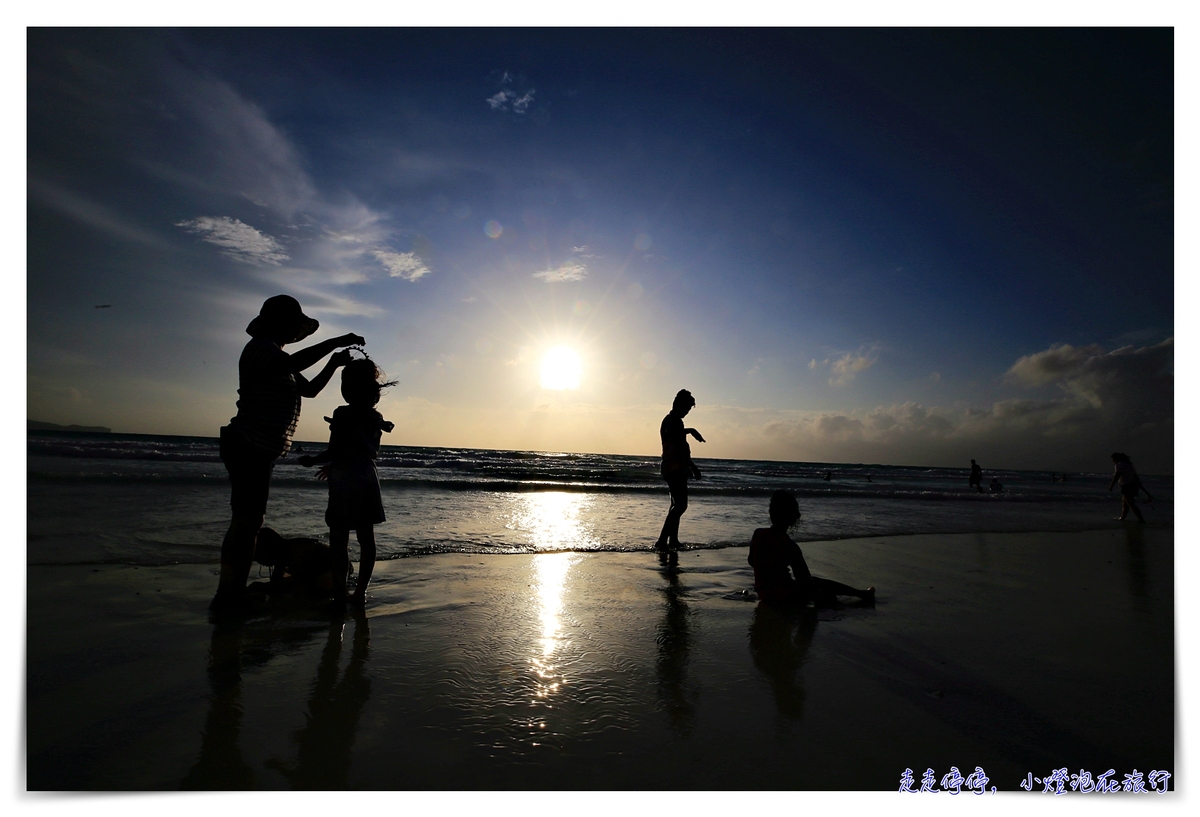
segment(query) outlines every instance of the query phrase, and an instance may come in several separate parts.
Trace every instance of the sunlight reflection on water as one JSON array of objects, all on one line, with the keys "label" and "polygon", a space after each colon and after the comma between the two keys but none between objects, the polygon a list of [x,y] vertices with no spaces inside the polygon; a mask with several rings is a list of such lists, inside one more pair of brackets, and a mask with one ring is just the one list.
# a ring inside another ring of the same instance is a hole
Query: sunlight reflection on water
[{"label": "sunlight reflection on water", "polygon": [[562,621],[560,615],[563,603],[563,594],[567,576],[576,559],[571,553],[541,554],[534,557],[533,561],[538,580],[536,589],[540,610],[541,632],[539,648],[535,649],[531,662],[537,679],[534,693],[538,699],[547,699],[559,690],[566,681],[555,658],[560,648],[566,646],[566,640],[562,636]]}]

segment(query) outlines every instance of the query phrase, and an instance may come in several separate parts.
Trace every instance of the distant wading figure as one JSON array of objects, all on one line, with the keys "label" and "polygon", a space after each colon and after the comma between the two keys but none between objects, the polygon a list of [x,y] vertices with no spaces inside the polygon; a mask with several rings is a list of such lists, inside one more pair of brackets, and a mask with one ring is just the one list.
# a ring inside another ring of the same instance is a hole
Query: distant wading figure
[{"label": "distant wading figure", "polygon": [[242,607],[245,587],[255,552],[255,540],[264,520],[272,470],[276,459],[288,452],[300,413],[301,397],[315,397],[329,381],[337,367],[351,361],[348,350],[334,355],[311,382],[300,373],[340,347],[365,343],[360,335],[348,334],[321,342],[288,355],[281,347],[302,340],[317,330],[319,322],[304,315],[298,302],[286,294],[269,298],[246,330],[252,339],[246,344],[239,360],[238,414],[220,432],[220,455],[228,471],[232,488],[232,521],[222,545],[219,585],[210,607],[215,612],[235,612]]},{"label": "distant wading figure", "polygon": [[347,404],[336,409],[329,420],[330,436],[328,448],[314,456],[299,457],[299,463],[306,467],[328,462],[316,475],[329,481],[329,500],[325,520],[330,529],[330,541],[333,560],[333,590],[335,601],[343,604],[346,600],[349,531],[354,529],[361,551],[359,573],[355,592],[349,601],[358,606],[365,604],[365,592],[372,574],[376,558],[376,546],[372,527],[385,521],[376,464],[382,433],[392,431],[394,424],[385,420],[375,408],[380,399],[382,388],[396,384],[382,381],[382,373],[373,361],[368,358],[347,362],[342,374],[341,392]]},{"label": "distant wading figure", "polygon": [[790,491],[780,490],[773,494],[769,504],[770,528],[755,529],[750,545],[748,561],[754,569],[756,591],[761,602],[769,605],[804,606],[811,602],[818,607],[828,607],[836,604],[836,596],[854,596],[873,605],[875,598],[875,587],[859,590],[844,584],[811,576],[799,546],[788,536],[788,531],[801,517],[797,501]]},{"label": "distant wading figure", "polygon": [[687,436],[692,435],[698,442],[706,442],[695,428],[684,428],[683,419],[695,405],[695,399],[688,390],[682,389],[675,396],[672,409],[664,418],[660,427],[662,446],[662,456],[661,473],[669,488],[671,500],[671,506],[656,545],[660,548],[673,548],[681,546],[678,536],[679,521],[688,506],[687,483],[689,478],[701,479],[701,472],[692,461]]},{"label": "distant wading figure", "polygon": [[982,471],[980,467],[973,458],[971,460],[971,468],[969,480],[969,486],[975,488],[978,492],[982,492]]},{"label": "distant wading figure", "polygon": [[1148,499],[1152,504],[1153,498],[1141,482],[1129,457],[1122,453],[1115,452],[1110,455],[1115,467],[1114,474],[1109,487],[1110,492],[1119,480],[1122,499],[1122,513],[1118,519],[1123,522],[1131,508],[1139,522],[1145,522],[1144,518],[1135,501],[1139,491],[1145,491]]}]

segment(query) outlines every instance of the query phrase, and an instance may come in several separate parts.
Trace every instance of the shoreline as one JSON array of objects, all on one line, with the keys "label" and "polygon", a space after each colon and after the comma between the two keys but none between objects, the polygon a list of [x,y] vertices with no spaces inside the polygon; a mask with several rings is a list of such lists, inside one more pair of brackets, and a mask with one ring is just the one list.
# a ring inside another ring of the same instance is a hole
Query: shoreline
[{"label": "shoreline", "polygon": [[903,770],[983,768],[1002,792],[1059,767],[1127,771],[1174,768],[1174,536],[1170,530],[1137,528],[1076,533],[916,534],[800,543],[813,574],[879,590],[875,609],[846,606],[799,619],[770,615],[736,595],[753,584],[744,546],[680,551],[678,569],[666,569],[652,553],[576,551],[534,554],[435,554],[379,562],[364,617],[334,621],[303,605],[280,605],[231,629],[210,625],[204,610],[215,582],[214,565],[28,567],[28,784],[30,789],[177,789],[189,780],[193,787],[444,789],[727,789],[896,790]]}]

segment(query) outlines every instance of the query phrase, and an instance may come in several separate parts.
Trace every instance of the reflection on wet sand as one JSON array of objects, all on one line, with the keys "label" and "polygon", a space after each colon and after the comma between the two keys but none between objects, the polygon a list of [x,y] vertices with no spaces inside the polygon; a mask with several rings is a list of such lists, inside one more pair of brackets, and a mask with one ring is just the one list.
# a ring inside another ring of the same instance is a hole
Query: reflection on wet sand
[{"label": "reflection on wet sand", "polygon": [[689,591],[680,581],[677,550],[659,551],[658,558],[667,584],[662,589],[665,601],[664,614],[656,632],[658,693],[674,732],[682,738],[691,734],[695,719],[695,692],[687,687],[687,669],[692,638],[689,628],[691,613],[685,601]]},{"label": "reflection on wet sand", "polygon": [[804,713],[805,691],[798,675],[814,635],[817,621],[816,611],[811,609],[776,609],[760,603],[755,610],[749,632],[749,647],[755,665],[770,683],[778,713],[788,719],[801,719]]},{"label": "reflection on wet sand", "polygon": [[[179,786],[186,790],[240,790],[256,788],[262,783],[243,758],[240,742],[243,713],[243,673],[269,663],[293,647],[309,643],[314,631],[308,626],[267,633],[266,640],[254,625],[238,622],[215,624],[209,650],[208,673],[211,691],[210,706],[203,730],[198,758]],[[340,616],[331,623],[308,705],[306,726],[297,732],[298,756],[292,765],[271,759],[266,766],[281,772],[296,789],[322,789],[345,788],[357,722],[370,693],[370,682],[362,674],[369,651],[369,628],[365,614],[359,609],[354,616],[355,626],[350,660],[339,681],[337,674],[345,621]]]},{"label": "reflection on wet sand", "polygon": [[289,780],[293,789],[304,790],[346,789],[353,745],[360,715],[370,695],[370,680],[363,675],[369,652],[370,629],[365,612],[360,609],[354,611],[354,631],[350,658],[339,680],[338,670],[345,623],[340,617],[331,623],[328,636],[311,690],[305,726],[294,734],[298,748],[296,761],[288,764],[272,758],[266,765],[280,772]]},{"label": "reflection on wet sand", "polygon": [[255,773],[243,759],[239,742],[243,713],[241,701],[241,660],[243,627],[236,624],[218,624],[214,628],[209,651],[208,673],[211,690],[210,708],[203,729],[199,757],[181,783],[181,788],[186,790],[205,789],[249,789],[255,786]]},{"label": "reflection on wet sand", "polygon": [[535,696],[539,699],[546,699],[558,691],[565,680],[556,661],[556,655],[563,644],[561,615],[566,578],[576,557],[569,553],[541,554],[532,558],[537,577],[536,591],[541,625],[541,634],[531,658],[535,679]]}]

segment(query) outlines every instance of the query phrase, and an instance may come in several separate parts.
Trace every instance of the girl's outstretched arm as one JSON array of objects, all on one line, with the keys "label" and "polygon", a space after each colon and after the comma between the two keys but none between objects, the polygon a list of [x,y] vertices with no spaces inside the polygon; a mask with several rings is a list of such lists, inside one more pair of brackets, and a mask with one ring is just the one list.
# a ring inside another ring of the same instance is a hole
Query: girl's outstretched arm
[{"label": "girl's outstretched arm", "polygon": [[295,373],[299,391],[302,397],[312,398],[318,395],[328,383],[336,369],[349,363],[352,359],[349,350],[344,349],[331,356],[321,371],[310,381],[303,374]]},{"label": "girl's outstretched arm", "polygon": [[361,336],[351,332],[341,336],[323,341],[295,352],[288,354],[289,367],[292,373],[298,374],[313,365],[334,350],[343,347],[354,345],[364,345],[366,340]]}]

